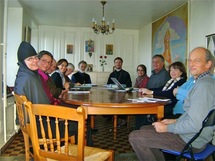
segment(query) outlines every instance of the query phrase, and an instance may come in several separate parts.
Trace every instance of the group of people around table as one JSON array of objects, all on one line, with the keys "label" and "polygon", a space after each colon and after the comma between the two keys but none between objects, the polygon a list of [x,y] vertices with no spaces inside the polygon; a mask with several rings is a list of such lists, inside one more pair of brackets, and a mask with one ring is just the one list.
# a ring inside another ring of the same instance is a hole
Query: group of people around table
[{"label": "group of people around table", "polygon": [[[214,70],[214,56],[206,49],[202,47],[197,47],[191,51],[188,61],[188,65],[191,76],[187,81],[187,76],[186,69],[183,63],[179,62],[172,63],[169,67],[169,72],[165,68],[165,58],[161,55],[154,55],[152,58],[153,71],[150,77],[147,76],[147,69],[145,65],[141,64],[137,66],[137,76],[134,87],[139,89],[142,94],[160,96],[171,99],[171,103],[164,106],[164,119],[157,123],[155,115],[136,115],[135,130],[130,133],[129,137],[129,141],[137,156],[141,161],[148,160],[165,160],[160,149],[182,150],[183,146],[190,140],[201,127],[201,123],[210,110],[214,108],[215,104],[214,100],[215,92],[215,81],[213,76]],[[72,87],[76,85],[88,84],[92,83],[89,75],[85,71],[87,64],[84,60],[78,63],[79,71],[72,75],[71,80],[69,76],[74,70],[74,65],[70,63],[65,59],[61,59],[57,62],[49,51],[42,51],[37,54],[34,48],[28,42],[22,42],[19,47],[17,54],[19,68],[15,82],[14,92],[21,95],[25,95],[32,103],[60,105],[71,106],[61,102],[60,98]],[[115,57],[114,62],[115,70],[110,75],[106,84],[113,84],[111,77],[115,77],[121,84],[124,84],[128,87],[132,87],[132,81],[129,73],[122,69],[123,61],[122,57]],[[195,141],[193,145],[196,151],[201,151],[208,142],[212,140],[214,128],[208,128],[206,133],[202,134],[201,138]],[[68,126],[76,127],[75,131],[69,131],[69,135],[77,134],[77,124],[70,122]],[[121,126],[126,124],[124,115],[119,118]],[[54,120],[51,120],[53,127],[54,130]]]}]

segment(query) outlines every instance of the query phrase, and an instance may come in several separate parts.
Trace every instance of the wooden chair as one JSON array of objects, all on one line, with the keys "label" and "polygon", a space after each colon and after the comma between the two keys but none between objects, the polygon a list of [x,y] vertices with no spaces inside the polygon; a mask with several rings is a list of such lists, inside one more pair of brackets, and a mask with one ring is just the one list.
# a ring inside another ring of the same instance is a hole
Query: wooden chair
[{"label": "wooden chair", "polygon": [[[32,146],[30,144],[30,139],[29,135],[30,135],[29,119],[27,113],[27,111],[24,105],[28,100],[27,100],[26,96],[22,95],[19,95],[15,93],[13,93],[15,100],[16,105],[17,113],[18,118],[21,131],[23,135],[25,148],[25,160],[28,161],[32,158],[34,157],[32,151],[31,153],[30,149]],[[74,143],[75,141],[75,137],[74,135],[69,137],[71,143]],[[64,141],[63,137],[62,139],[61,137],[61,141]],[[41,145],[42,142],[40,138],[40,140],[39,139]]]},{"label": "wooden chair", "polygon": [[[30,129],[31,133],[30,137],[32,141],[34,153],[34,161],[51,160],[66,160],[83,161],[81,160],[89,161],[103,160],[112,161],[114,156],[113,151],[109,151],[101,149],[90,147],[84,146],[85,138],[85,124],[86,116],[85,111],[83,107],[78,107],[77,109],[60,106],[56,106],[44,104],[33,104],[29,101],[24,104],[26,109],[27,109],[30,121]],[[78,125],[78,141],[77,145],[69,143],[68,138],[68,128],[69,121],[77,121]],[[64,138],[64,144],[65,145],[61,146],[60,141],[60,133],[63,132],[59,130],[59,120],[64,120],[65,133]],[[56,130],[54,133],[51,129],[50,118],[55,118]],[[44,122],[48,123],[47,124],[48,130],[48,134],[46,137],[44,127]],[[38,136],[38,132],[42,134],[42,141],[43,143],[41,147]],[[39,117],[39,122],[40,130],[39,132],[36,121]],[[55,134],[56,138],[51,137]]]},{"label": "wooden chair", "polygon": [[24,103],[28,101],[26,97],[21,95],[21,96],[18,95],[14,93],[14,95],[16,106],[18,117],[20,128],[23,135],[25,148],[25,160],[28,161],[29,161],[32,156],[33,158],[33,154],[30,152],[29,139],[30,131],[29,122],[27,116],[27,112],[24,107]]}]

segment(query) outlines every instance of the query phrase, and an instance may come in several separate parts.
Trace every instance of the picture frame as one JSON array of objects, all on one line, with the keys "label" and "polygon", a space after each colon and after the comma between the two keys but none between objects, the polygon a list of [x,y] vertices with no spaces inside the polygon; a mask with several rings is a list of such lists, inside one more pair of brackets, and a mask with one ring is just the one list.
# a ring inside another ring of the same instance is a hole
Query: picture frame
[{"label": "picture frame", "polygon": [[87,72],[93,72],[93,64],[88,64],[87,68]]},{"label": "picture frame", "polygon": [[215,33],[213,34],[207,35],[206,38],[206,48],[211,51],[211,52],[215,57]]},{"label": "picture frame", "polygon": [[31,28],[29,26],[25,26],[24,29],[24,41],[27,41],[25,42],[31,43]]},{"label": "picture frame", "polygon": [[106,55],[113,55],[113,44],[106,44],[106,53],[105,51]]},{"label": "picture frame", "polygon": [[112,69],[113,69],[113,70],[114,72],[116,68],[115,67],[114,65]]},{"label": "picture frame", "polygon": [[94,52],[95,44],[95,42],[94,41],[90,39],[90,40],[85,41],[85,52],[91,53]]},{"label": "picture frame", "polygon": [[66,53],[69,54],[73,54],[73,46],[74,48],[73,44],[67,44],[66,47]]}]

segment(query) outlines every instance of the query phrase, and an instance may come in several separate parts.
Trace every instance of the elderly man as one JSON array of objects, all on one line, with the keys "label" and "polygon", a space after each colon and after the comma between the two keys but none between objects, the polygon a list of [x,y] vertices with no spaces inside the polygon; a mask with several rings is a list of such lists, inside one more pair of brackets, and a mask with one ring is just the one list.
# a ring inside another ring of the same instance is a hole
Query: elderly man
[{"label": "elderly man", "polygon": [[[190,73],[194,78],[196,82],[194,86],[190,91],[187,97],[184,102],[184,107],[185,113],[176,120],[174,119],[167,119],[160,122],[156,122],[148,126],[144,126],[139,130],[134,131],[129,134],[129,141],[134,150],[138,157],[142,161],[165,161],[164,157],[162,153],[159,149],[164,149],[181,151],[186,143],[198,132],[202,125],[202,122],[207,115],[209,111],[215,107],[215,102],[214,98],[215,92],[215,80],[211,76],[214,70],[214,58],[210,51],[202,47],[198,47],[191,51],[188,62],[189,62],[189,67]],[[212,140],[213,136],[213,128],[207,128],[196,141],[193,142],[193,147],[195,151],[199,151],[203,150],[206,144]]]},{"label": "elderly man", "polygon": [[[157,54],[152,57],[152,64],[153,68],[152,75],[151,75],[147,84],[147,89],[163,88],[167,82],[167,81],[171,79],[171,78],[168,71],[165,68],[165,60],[163,56]],[[156,121],[156,116],[154,115],[136,115],[135,117],[136,122],[135,123],[135,128],[136,130],[140,128],[140,127],[144,125],[148,125],[152,123],[155,119]]]},{"label": "elderly man", "polygon": [[92,84],[91,80],[90,75],[85,72],[87,66],[87,62],[83,60],[81,61],[80,61],[78,65],[79,71],[72,75],[72,82],[76,84],[76,86],[79,86],[85,84]]},{"label": "elderly man", "polygon": [[151,75],[149,80],[147,84],[147,88],[149,89],[154,88],[159,88],[165,85],[166,83],[170,78],[170,76],[168,72],[165,68],[164,63],[165,65],[165,60],[163,56],[161,55],[154,55],[152,59],[152,64],[153,68],[152,75]]}]

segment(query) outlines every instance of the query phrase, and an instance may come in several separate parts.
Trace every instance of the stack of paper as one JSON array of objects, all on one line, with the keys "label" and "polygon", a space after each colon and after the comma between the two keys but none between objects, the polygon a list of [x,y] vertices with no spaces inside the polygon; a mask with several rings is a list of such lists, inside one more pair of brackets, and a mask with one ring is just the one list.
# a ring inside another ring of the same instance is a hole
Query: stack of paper
[{"label": "stack of paper", "polygon": [[127,100],[131,100],[133,102],[144,102],[142,103],[146,102],[150,102],[152,103],[159,102],[166,102],[171,100],[169,99],[162,99],[154,98],[144,97],[144,98],[130,99]]},{"label": "stack of paper", "polygon": [[68,91],[68,93],[77,94],[90,93],[90,91]]}]

